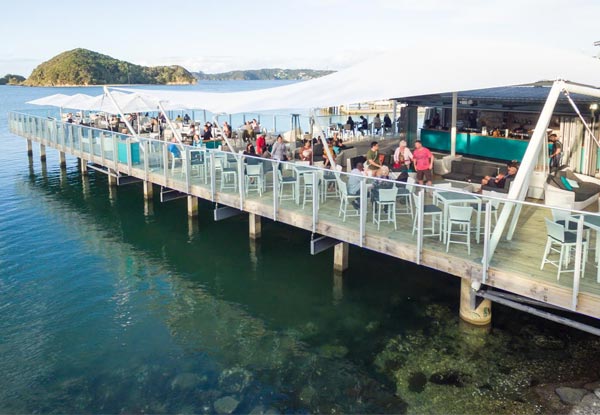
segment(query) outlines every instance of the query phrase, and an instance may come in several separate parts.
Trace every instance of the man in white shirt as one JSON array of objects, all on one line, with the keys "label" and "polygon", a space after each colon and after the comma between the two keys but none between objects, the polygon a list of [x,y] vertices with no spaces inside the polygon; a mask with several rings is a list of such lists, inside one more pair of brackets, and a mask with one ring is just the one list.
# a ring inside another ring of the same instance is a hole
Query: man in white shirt
[{"label": "man in white shirt", "polygon": [[[360,184],[363,179],[362,176],[364,176],[364,169],[363,164],[359,162],[355,165],[354,170],[353,168],[349,177],[347,185],[348,195],[358,195],[360,192]],[[360,206],[357,199],[352,200],[352,205],[356,210],[360,210]]]}]

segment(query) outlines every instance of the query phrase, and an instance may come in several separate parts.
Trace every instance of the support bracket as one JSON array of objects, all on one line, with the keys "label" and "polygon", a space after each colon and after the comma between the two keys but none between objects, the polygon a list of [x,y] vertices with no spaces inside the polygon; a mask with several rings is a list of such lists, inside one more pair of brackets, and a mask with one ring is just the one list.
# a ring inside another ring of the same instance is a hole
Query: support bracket
[{"label": "support bracket", "polygon": [[222,206],[216,205],[215,209],[214,210],[214,221],[218,221],[230,218],[239,215],[243,213],[243,211],[239,210],[239,209],[227,206]]},{"label": "support bracket", "polygon": [[310,251],[311,255],[315,255],[320,253],[336,245],[342,241],[325,236],[319,235],[313,233],[311,237],[310,246]]}]

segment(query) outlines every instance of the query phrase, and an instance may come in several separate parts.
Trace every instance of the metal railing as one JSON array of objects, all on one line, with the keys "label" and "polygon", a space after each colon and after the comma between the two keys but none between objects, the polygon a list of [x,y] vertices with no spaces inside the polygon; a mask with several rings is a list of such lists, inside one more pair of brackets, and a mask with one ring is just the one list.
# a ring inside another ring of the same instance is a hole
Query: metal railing
[{"label": "metal railing", "polygon": [[[327,236],[472,279],[502,287],[503,275],[511,274],[522,280],[553,287],[562,293],[567,291],[570,301],[566,302],[563,294],[547,296],[546,302],[580,312],[580,294],[600,295],[600,283],[597,265],[600,255],[600,245],[596,242],[595,251],[584,249],[589,226],[584,218],[600,217],[595,213],[558,209],[569,213],[577,223],[575,242],[571,244],[559,266],[573,271],[558,274],[561,279],[556,281],[557,269],[546,263],[541,271],[540,264],[546,252],[549,239],[543,219],[552,217],[550,207],[529,202],[511,201],[499,197],[469,193],[466,189],[432,187],[403,183],[389,179],[367,177],[290,162],[286,162],[201,147],[185,146],[145,137],[136,137],[105,130],[62,122],[56,119],[11,111],[8,118],[10,132],[113,170],[116,174],[126,174],[241,210],[255,213]],[[513,241],[501,241],[490,262],[489,243],[499,205],[520,206],[529,213],[522,215]],[[448,207],[457,199],[460,204],[473,206],[474,219],[471,223],[470,255],[463,245],[448,243],[447,238],[455,238],[448,228]],[[383,209],[377,201],[377,191],[384,188],[397,188],[402,195]],[[441,210],[442,221],[432,224],[431,211]],[[249,165],[260,166],[259,174],[250,176],[247,171]],[[359,184],[357,194],[348,194],[348,183]],[[439,226],[435,236],[428,236],[424,229]],[[414,203],[416,192],[424,196]],[[444,192],[460,196],[444,198]],[[357,199],[357,208],[350,200]],[[410,203],[410,211],[403,204]]]}]

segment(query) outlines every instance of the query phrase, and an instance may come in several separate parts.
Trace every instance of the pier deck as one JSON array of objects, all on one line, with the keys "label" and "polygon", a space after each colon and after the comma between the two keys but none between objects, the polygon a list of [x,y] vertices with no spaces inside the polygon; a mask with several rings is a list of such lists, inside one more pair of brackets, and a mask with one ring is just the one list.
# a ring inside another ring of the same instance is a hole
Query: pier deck
[{"label": "pier deck", "polygon": [[[277,188],[278,178],[273,173],[278,167],[265,160],[266,189],[260,197],[256,191],[246,194],[244,180],[239,180],[244,167],[239,157],[232,163],[237,175],[237,187],[221,191],[222,175],[210,161],[220,157],[233,158],[233,154],[210,150],[186,149],[183,156],[188,162],[177,162],[173,169],[166,142],[148,139],[140,139],[91,128],[62,123],[52,119],[19,113],[10,113],[9,120],[10,132],[105,168],[114,174],[124,174],[161,186],[251,213],[400,259],[417,263],[458,277],[476,281],[522,296],[596,318],[600,318],[600,283],[596,281],[597,267],[594,259],[595,235],[591,239],[591,247],[584,273],[579,281],[574,281],[573,273],[561,275],[560,282],[556,278],[556,268],[546,265],[543,271],[539,269],[546,241],[545,217],[551,218],[551,212],[546,206],[523,205],[516,232],[512,240],[502,239],[484,273],[484,240],[489,239],[490,233],[485,231],[479,244],[472,240],[470,256],[464,245],[451,245],[448,253],[445,245],[435,237],[423,237],[420,232],[412,233],[413,219],[408,215],[397,215],[397,231],[391,223],[382,223],[379,231],[372,221],[372,207],[358,216],[347,217],[345,223],[339,215],[340,198],[331,195],[314,210],[311,203],[299,204],[294,200],[274,200],[273,182]],[[189,162],[199,155],[203,158],[203,164],[195,165]],[[398,277],[402,279],[402,268],[398,267]],[[291,173],[283,168],[284,177]],[[285,188],[286,197],[291,189]]]}]

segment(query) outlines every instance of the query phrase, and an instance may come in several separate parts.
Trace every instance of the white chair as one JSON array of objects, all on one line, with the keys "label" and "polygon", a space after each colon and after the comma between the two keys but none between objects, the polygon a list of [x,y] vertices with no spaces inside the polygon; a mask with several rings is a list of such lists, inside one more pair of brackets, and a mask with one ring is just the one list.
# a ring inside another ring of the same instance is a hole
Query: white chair
[{"label": "white chair", "polygon": [[[381,222],[393,222],[395,230],[397,230],[396,213],[396,199],[398,191],[398,187],[394,187],[390,189],[378,189],[378,199],[373,204],[373,223],[377,223],[377,228],[379,231]],[[387,208],[387,218],[381,219],[381,214],[382,208],[385,209]]]},{"label": "white chair", "polygon": [[[295,200],[296,193],[297,177],[295,176],[282,176],[281,170],[277,169],[278,180],[279,184],[279,197],[280,201],[283,200]],[[285,185],[289,185],[291,189],[291,195],[288,197],[284,196]]]},{"label": "white chair", "polygon": [[220,184],[220,190],[232,189],[233,190],[237,189],[237,169],[230,167],[223,167],[223,159],[217,158],[219,159],[215,159],[215,173],[218,169],[221,173]]},{"label": "white chair", "polygon": [[[470,255],[470,244],[471,224],[471,220],[474,209],[470,206],[451,206],[448,207],[448,217],[446,242],[446,253],[449,249],[450,243],[464,244],[467,245],[468,255]],[[456,235],[461,237],[465,237],[465,241],[452,240],[452,235]],[[458,226],[458,230],[454,230],[454,225]]]},{"label": "white chair", "polygon": [[[545,264],[549,263],[557,267],[557,280],[560,280],[560,274],[566,272],[574,272],[575,268],[562,270],[563,265],[567,266],[570,255],[571,248],[576,248],[577,238],[576,233],[565,230],[564,226],[553,221],[545,217],[547,232],[547,240],[541,265],[539,270],[543,270]],[[559,257],[558,261],[548,259],[548,256],[552,253],[558,253]],[[588,241],[582,238],[582,244],[583,252],[587,252]],[[584,276],[586,261],[584,257],[581,262],[582,264],[581,276]],[[555,248],[554,245],[558,245],[560,249]]]},{"label": "white chair", "polygon": [[[442,209],[435,205],[431,204],[424,204],[423,213],[424,217],[423,230],[424,231],[423,236],[437,236],[441,242],[442,236],[442,215],[443,213]],[[418,211],[421,201],[424,196],[424,191],[415,190],[417,191],[410,190],[414,200],[414,204],[417,210],[417,213],[414,217],[412,234],[414,235],[417,229]],[[430,216],[431,223],[431,227],[425,227],[425,218]],[[438,225],[438,232],[436,232],[436,220]],[[415,186],[410,185],[412,190]],[[429,233],[425,233],[425,231],[432,231]]]},{"label": "white chair", "polygon": [[[326,202],[328,196],[333,196],[337,197],[339,194],[337,183],[337,179],[335,175],[327,171],[326,174],[323,174],[321,178],[322,182],[321,190],[321,198],[323,202]],[[341,170],[341,166],[337,165],[336,168],[339,167]],[[330,175],[326,175],[327,173]]]},{"label": "white chair", "polygon": [[181,152],[177,158],[176,154],[174,152],[170,152],[171,158],[171,169],[173,176],[175,173],[175,171],[178,165],[180,171],[179,172],[180,175],[184,176],[186,171],[185,162],[185,158],[181,157]]},{"label": "white chair", "polygon": [[343,221],[345,223],[346,217],[353,216],[359,216],[361,213],[357,210],[353,208],[349,215],[348,210],[348,204],[355,200],[359,200],[360,196],[359,194],[355,195],[349,195],[347,189],[347,184],[338,177],[337,183],[340,197],[340,204],[338,216],[341,216],[343,213]]},{"label": "white chair", "polygon": [[263,174],[263,168],[262,164],[250,164],[246,166],[245,185],[245,191],[247,195],[249,191],[253,190],[257,191],[262,198],[263,187],[264,189]]},{"label": "white chair", "polygon": [[317,202],[318,204],[319,192],[319,188],[320,176],[318,171],[314,170],[314,171],[305,172],[302,176],[304,181],[303,196],[303,200],[302,209],[304,209],[307,202],[312,203],[313,199],[313,194],[316,190],[317,198]]},{"label": "white chair", "polygon": [[[396,214],[405,215],[403,214],[409,215],[414,218],[412,203],[412,199],[411,190],[409,190],[408,185],[399,185],[398,189],[397,198],[398,203],[396,205]],[[415,188],[412,185],[411,188]]]}]

